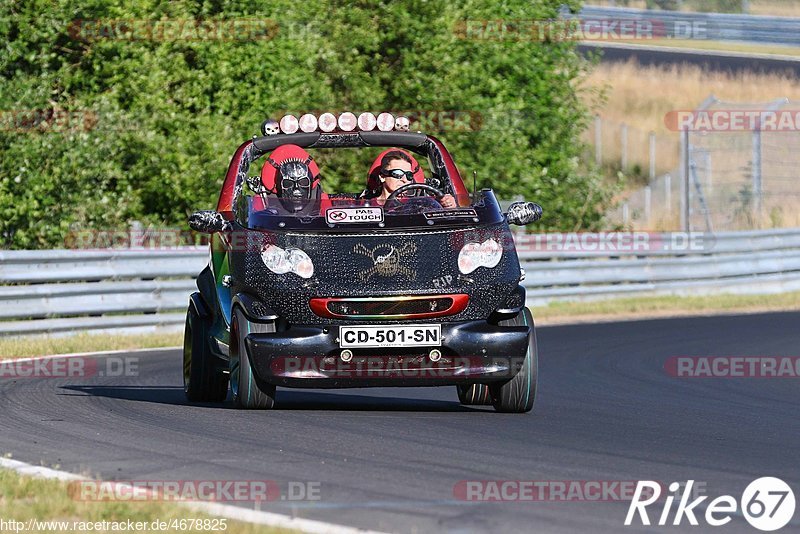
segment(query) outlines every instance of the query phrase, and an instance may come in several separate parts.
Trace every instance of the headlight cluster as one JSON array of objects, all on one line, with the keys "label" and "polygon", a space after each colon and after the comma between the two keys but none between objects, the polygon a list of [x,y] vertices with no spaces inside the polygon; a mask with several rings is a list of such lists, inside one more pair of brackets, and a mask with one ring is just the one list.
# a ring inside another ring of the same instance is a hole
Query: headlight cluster
[{"label": "headlight cluster", "polygon": [[500,244],[492,238],[480,243],[471,242],[464,245],[459,254],[458,261],[458,266],[461,273],[465,275],[471,273],[480,267],[494,268],[498,265],[502,257],[502,248]]},{"label": "headlight cluster", "polygon": [[265,247],[261,254],[262,259],[267,268],[274,273],[279,274],[285,274],[291,272],[303,278],[310,278],[314,273],[314,267],[310,258],[304,251],[294,248],[290,248],[285,250],[277,246],[269,244]]}]

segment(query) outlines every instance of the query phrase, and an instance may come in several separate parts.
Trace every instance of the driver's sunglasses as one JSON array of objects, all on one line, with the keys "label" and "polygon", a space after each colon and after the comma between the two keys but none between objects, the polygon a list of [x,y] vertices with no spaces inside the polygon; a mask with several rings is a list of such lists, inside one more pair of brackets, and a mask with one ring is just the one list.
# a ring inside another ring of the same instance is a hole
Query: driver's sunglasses
[{"label": "driver's sunglasses", "polygon": [[414,172],[410,171],[405,171],[401,169],[393,169],[391,170],[387,170],[381,171],[381,175],[387,177],[391,177],[398,180],[402,180],[413,181]]},{"label": "driver's sunglasses", "polygon": [[296,187],[302,188],[306,188],[310,187],[311,183],[310,178],[305,177],[294,180],[296,179],[286,178],[282,178],[281,185],[282,189],[290,189]]}]

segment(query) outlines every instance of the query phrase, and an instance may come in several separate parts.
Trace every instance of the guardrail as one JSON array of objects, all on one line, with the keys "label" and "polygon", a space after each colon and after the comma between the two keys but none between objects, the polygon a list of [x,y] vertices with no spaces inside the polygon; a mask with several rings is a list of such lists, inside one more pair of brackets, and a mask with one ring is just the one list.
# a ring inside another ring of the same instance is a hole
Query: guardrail
[{"label": "guardrail", "polygon": [[[612,298],[668,295],[747,294],[766,294],[800,290],[800,229],[728,232],[711,235],[699,233],[690,237],[683,234],[640,234],[644,250],[616,251],[601,247],[597,250],[568,250],[567,243],[554,252],[550,251],[546,236],[520,235],[517,240],[518,253],[526,275],[525,285],[528,293],[528,304],[534,306],[557,300],[596,300]],[[697,239],[696,246],[684,246],[687,239]],[[674,246],[676,237],[681,242]]]},{"label": "guardrail", "polygon": [[739,14],[699,13],[590,6],[585,6],[580,13],[581,20],[613,20],[628,19],[661,23],[667,37],[690,39],[725,41],[742,41],[777,44],[796,46],[800,45],[800,18],[780,17]]},{"label": "guardrail", "polygon": [[[556,300],[584,300],[657,295],[698,295],[720,293],[775,293],[800,290],[800,229],[683,235],[673,233],[657,234],[516,234],[515,239],[520,260],[525,271],[529,305],[535,306]],[[128,332],[153,331],[180,328],[188,296],[195,288],[194,278],[208,261],[207,249],[181,248],[172,250],[40,251],[0,251],[0,335],[14,335],[108,330]],[[638,244],[620,250],[615,244],[621,241]]]},{"label": "guardrail", "polygon": [[110,330],[130,332],[154,331],[182,324],[189,294],[196,289],[194,279],[208,260],[207,249],[185,248],[169,250],[118,250],[90,251],[68,250],[24,251],[0,251],[0,335],[13,335],[98,330]]}]

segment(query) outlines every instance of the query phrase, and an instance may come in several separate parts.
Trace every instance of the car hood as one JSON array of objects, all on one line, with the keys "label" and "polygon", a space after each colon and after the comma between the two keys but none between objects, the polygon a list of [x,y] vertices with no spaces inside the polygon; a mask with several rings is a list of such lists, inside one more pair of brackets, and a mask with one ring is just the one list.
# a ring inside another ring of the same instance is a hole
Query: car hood
[{"label": "car hood", "polygon": [[[292,323],[324,323],[328,321],[313,314],[309,306],[310,298],[369,297],[404,295],[467,294],[471,298],[467,308],[449,320],[485,319],[494,310],[504,306],[520,280],[519,262],[508,225],[502,224],[451,230],[393,232],[362,234],[269,232],[245,230],[239,246],[233,246],[230,257],[233,290],[253,295]],[[306,280],[293,273],[276,274],[267,269],[260,252],[269,244],[284,248],[302,249],[314,263],[314,274]],[[458,269],[458,254],[467,242],[481,243],[492,238],[503,246],[503,253],[499,264],[493,268],[481,267],[465,276]]]}]

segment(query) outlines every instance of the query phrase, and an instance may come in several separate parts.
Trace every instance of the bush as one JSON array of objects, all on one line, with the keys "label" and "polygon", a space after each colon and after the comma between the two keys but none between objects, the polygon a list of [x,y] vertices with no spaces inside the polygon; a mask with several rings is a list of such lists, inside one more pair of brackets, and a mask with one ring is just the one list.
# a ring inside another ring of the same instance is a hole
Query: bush
[{"label": "bush", "polygon": [[[0,36],[7,47],[0,59],[0,109],[7,110],[0,133],[0,246],[7,248],[60,247],[69,227],[94,228],[124,227],[131,221],[184,227],[189,212],[213,206],[231,154],[241,142],[256,133],[262,119],[280,110],[436,110],[477,114],[483,122],[480,130],[431,132],[444,140],[466,177],[477,170],[481,186],[492,185],[502,198],[520,194],[545,205],[547,228],[598,228],[611,195],[596,172],[581,166],[579,135],[589,116],[575,89],[589,66],[571,42],[542,43],[526,38],[493,38],[472,21],[473,34],[464,35],[466,21],[555,19],[562,0],[509,0],[499,7],[495,1],[465,0],[446,2],[363,0],[344,8],[338,1],[300,2],[277,0],[258,7],[248,0],[170,2],[86,0],[4,2],[0,8]],[[277,22],[275,38],[248,40],[128,40],[113,38],[111,25],[90,26],[99,20],[226,20],[245,18]],[[364,163],[350,154],[338,154],[325,162],[330,191],[354,177],[363,182]],[[106,34],[86,40],[89,27]],[[515,118],[510,124],[497,118]]]}]

